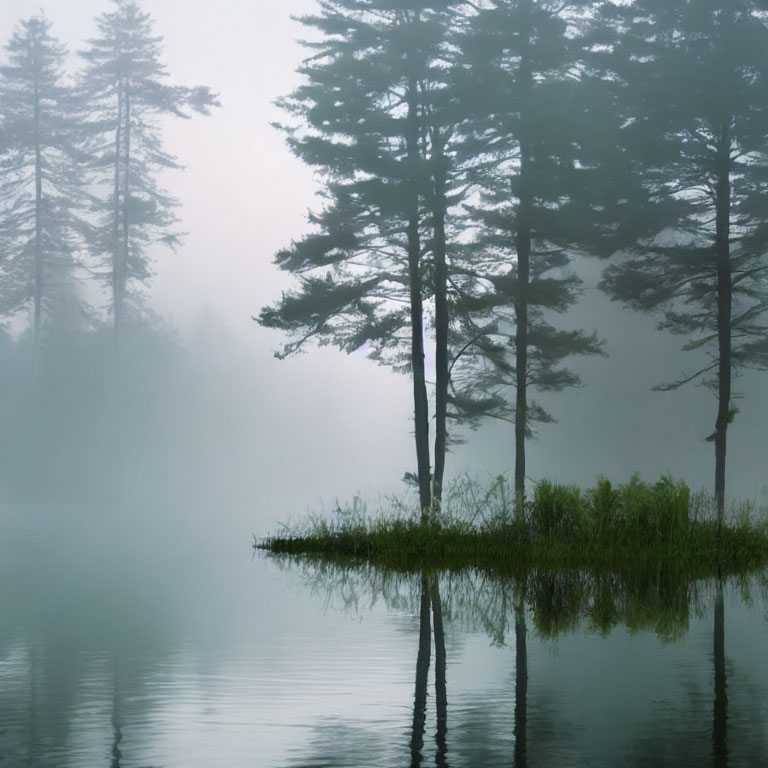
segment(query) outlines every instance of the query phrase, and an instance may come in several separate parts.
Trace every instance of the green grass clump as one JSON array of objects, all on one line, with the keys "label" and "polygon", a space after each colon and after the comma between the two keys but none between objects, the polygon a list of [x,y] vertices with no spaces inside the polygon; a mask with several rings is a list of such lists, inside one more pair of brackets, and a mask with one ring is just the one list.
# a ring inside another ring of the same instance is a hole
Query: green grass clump
[{"label": "green grass clump", "polygon": [[532,502],[525,509],[533,539],[542,542],[570,544],[584,550],[598,554],[618,549],[672,552],[677,549],[684,551],[690,549],[692,518],[692,496],[686,484],[664,477],[654,485],[643,481],[637,476],[633,476],[628,483],[615,487],[605,478],[600,478],[595,487],[583,493],[578,487],[554,484],[545,479],[535,486]]},{"label": "green grass clump", "polygon": [[666,476],[650,484],[635,474],[627,483],[615,486],[602,477],[588,490],[544,480],[537,483],[520,511],[515,509],[514,494],[502,476],[485,486],[464,477],[447,490],[440,513],[423,522],[419,511],[398,500],[388,499],[389,510],[371,515],[358,496],[349,507],[338,506],[330,517],[312,516],[303,526],[287,530],[286,535],[269,538],[255,545],[270,552],[361,559],[401,569],[481,567],[485,569],[546,568],[619,568],[673,563],[677,567],[704,574],[716,570],[743,571],[768,566],[768,522],[752,504],[731,508],[722,529],[718,530],[714,501],[703,494],[692,494],[686,484]]}]

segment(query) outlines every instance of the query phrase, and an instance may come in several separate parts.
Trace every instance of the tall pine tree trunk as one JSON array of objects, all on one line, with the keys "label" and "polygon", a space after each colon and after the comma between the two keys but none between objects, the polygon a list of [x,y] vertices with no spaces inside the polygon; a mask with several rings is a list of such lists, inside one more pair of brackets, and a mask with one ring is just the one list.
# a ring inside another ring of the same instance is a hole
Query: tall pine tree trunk
[{"label": "tall pine tree trunk", "polygon": [[[524,502],[526,463],[525,448],[528,405],[527,400],[528,366],[528,335],[529,329],[528,308],[528,289],[530,277],[530,261],[531,239],[530,226],[527,213],[530,207],[526,200],[527,192],[521,191],[519,206],[516,237],[517,259],[517,285],[518,295],[515,304],[516,323],[515,344],[516,392],[515,415],[515,474],[514,479],[517,517],[522,519]],[[527,164],[522,158],[527,155],[527,149],[521,149],[521,186],[524,186],[523,169]]]},{"label": "tall pine tree trunk", "polygon": [[428,519],[431,505],[431,483],[429,441],[429,422],[425,370],[422,284],[421,265],[421,245],[419,227],[419,169],[420,163],[418,97],[418,83],[415,73],[408,77],[408,110],[406,122],[406,147],[408,168],[406,185],[407,207],[407,241],[410,293],[411,348],[414,406],[414,426],[416,447],[420,505],[422,520]]},{"label": "tall pine tree trunk", "polygon": [[726,450],[731,394],[731,377],[732,373],[731,352],[732,278],[730,258],[730,220],[731,198],[730,169],[730,118],[723,121],[718,148],[716,194],[716,255],[718,344],[719,348],[718,375],[718,409],[715,434],[715,490],[718,530],[722,527],[725,500]]},{"label": "tall pine tree trunk", "polygon": [[121,207],[120,203],[121,187],[121,179],[120,168],[121,164],[123,104],[122,85],[118,82],[117,93],[117,116],[115,132],[113,196],[112,243],[112,293],[115,355],[119,358],[120,352],[122,321],[122,309],[120,297],[120,262],[121,258],[120,227]]},{"label": "tall pine tree trunk", "polygon": [[33,344],[35,351],[39,350],[41,339],[43,289],[43,230],[42,221],[43,217],[42,192],[42,168],[40,122],[40,100],[39,85],[35,81],[34,90],[34,130],[35,152],[35,245],[34,252],[35,266]]},{"label": "tall pine tree trunk", "polygon": [[[522,520],[524,513],[526,458],[525,452],[528,415],[527,387],[528,383],[529,294],[531,243],[531,216],[533,200],[530,185],[531,161],[531,143],[525,113],[533,85],[531,65],[524,48],[519,74],[523,94],[520,125],[520,164],[517,189],[518,203],[516,222],[517,282],[517,298],[515,304],[516,325],[515,344],[515,374],[516,392],[515,415],[515,477],[516,517]],[[521,34],[530,35],[530,30],[523,30]]]},{"label": "tall pine tree trunk", "polygon": [[433,501],[434,509],[438,512],[441,503],[447,444],[447,406],[449,382],[449,359],[448,348],[449,314],[447,294],[447,274],[445,220],[446,216],[446,159],[444,153],[444,141],[435,133],[433,140],[434,167],[433,174],[433,242],[435,311],[435,355],[436,369]]},{"label": "tall pine tree trunk", "polygon": [[125,122],[124,154],[125,160],[124,164],[122,212],[123,229],[122,234],[122,253],[120,261],[120,277],[119,281],[120,311],[124,332],[128,269],[130,250],[130,196],[131,192],[130,185],[131,151],[131,119],[130,82],[126,79],[124,100]]}]

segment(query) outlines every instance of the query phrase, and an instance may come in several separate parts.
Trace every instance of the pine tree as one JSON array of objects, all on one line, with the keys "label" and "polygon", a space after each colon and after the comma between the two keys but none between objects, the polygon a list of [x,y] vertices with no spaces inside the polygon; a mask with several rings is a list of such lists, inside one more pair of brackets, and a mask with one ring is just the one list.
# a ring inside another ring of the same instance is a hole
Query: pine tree
[{"label": "pine tree", "polygon": [[752,0],[734,0],[726,4],[712,0],[638,0],[626,7],[607,5],[601,20],[607,32],[603,52],[604,81],[616,90],[622,127],[617,140],[633,162],[647,194],[646,204],[636,212],[647,228],[627,251],[627,257],[606,270],[603,285],[612,297],[641,310],[659,313],[661,328],[691,337],[683,349],[707,351],[709,363],[659,388],[673,389],[698,379],[715,391],[718,405],[714,431],[710,438],[715,444],[715,493],[720,523],[724,509],[727,430],[734,416],[732,378],[745,368],[768,368],[768,329],[763,318],[768,302],[765,284],[768,229],[765,202],[768,197],[768,81],[765,67],[768,33],[765,15]]},{"label": "pine tree", "polygon": [[[295,339],[283,347],[282,356],[296,352],[311,338],[349,350],[365,347],[370,357],[412,374],[416,447],[420,505],[426,513],[432,506],[428,404],[425,369],[426,302],[434,291],[427,250],[439,240],[428,235],[427,215],[435,229],[434,205],[428,213],[424,201],[434,202],[434,167],[428,147],[440,128],[428,121],[427,91],[454,2],[417,3],[407,0],[386,4],[345,0],[323,3],[320,15],[303,17],[301,22],[323,34],[322,42],[307,44],[314,52],[300,70],[307,82],[281,103],[283,108],[301,121],[286,129],[292,151],[317,169],[324,179],[325,208],[310,218],[317,230],[276,255],[276,264],[300,277],[301,289],[284,295],[276,305],[262,310],[258,320],[264,325],[288,331]],[[444,455],[444,442],[437,441],[435,453]]]},{"label": "pine tree", "polygon": [[[578,12],[590,3],[566,4],[544,0],[491,0],[479,9],[459,43],[465,62],[457,83],[467,115],[463,125],[462,155],[467,181],[476,191],[465,205],[476,233],[455,282],[457,293],[458,339],[454,345],[470,364],[454,373],[452,401],[458,414],[472,419],[488,414],[515,421],[515,489],[521,514],[525,483],[525,448],[534,423],[553,421],[551,414],[530,398],[529,390],[554,391],[579,384],[580,378],[561,363],[568,356],[601,353],[601,344],[595,333],[558,330],[548,320],[552,313],[564,313],[578,298],[580,279],[567,268],[577,253],[606,248],[588,189],[589,168],[583,163],[579,119],[573,119],[581,107],[579,18]],[[514,391],[512,406],[507,391]]]},{"label": "pine tree", "polygon": [[83,322],[84,308],[79,298],[76,254],[86,227],[84,217],[88,204],[82,175],[79,170],[80,153],[77,147],[78,126],[75,96],[62,77],[66,50],[51,33],[51,24],[42,14],[20,22],[7,45],[8,63],[0,68],[0,107],[2,114],[5,152],[2,156],[2,174],[0,178],[0,240],[5,257],[0,288],[0,313],[7,317],[29,309],[35,349],[40,349],[46,328]]},{"label": "pine tree", "polygon": [[174,249],[179,243],[181,234],[175,227],[177,221],[174,210],[178,203],[157,186],[156,174],[160,169],[180,167],[175,158],[162,149],[158,117],[168,114],[184,118],[190,117],[192,112],[207,114],[219,103],[209,89],[203,86],[189,88],[167,84],[168,73],[161,62],[162,38],[154,35],[152,18],[131,0],[112,0],[114,9],[97,17],[98,36],[88,41],[88,47],[79,53],[85,62],[82,89],[90,110],[85,128],[94,167],[99,177],[103,194],[97,212],[99,224],[92,250],[108,266],[104,277],[111,290],[111,303],[116,343],[118,347],[129,308],[141,306],[141,288],[152,278],[152,264],[148,248],[158,241]]}]

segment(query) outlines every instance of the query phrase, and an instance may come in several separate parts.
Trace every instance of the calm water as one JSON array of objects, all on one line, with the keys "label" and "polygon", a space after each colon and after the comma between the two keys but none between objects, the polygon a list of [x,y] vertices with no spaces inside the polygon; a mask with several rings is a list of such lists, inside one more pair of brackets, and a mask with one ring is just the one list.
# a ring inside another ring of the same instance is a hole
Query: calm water
[{"label": "calm water", "polygon": [[619,578],[596,581],[580,574],[532,574],[523,585],[473,574],[389,578],[373,571],[340,571],[251,556],[248,542],[230,533],[183,536],[145,520],[139,532],[127,522],[121,535],[95,510],[77,512],[77,525],[36,509],[4,510],[0,557],[0,767],[157,768],[295,766],[768,766],[768,614],[763,581],[681,584],[663,575],[636,583]]}]

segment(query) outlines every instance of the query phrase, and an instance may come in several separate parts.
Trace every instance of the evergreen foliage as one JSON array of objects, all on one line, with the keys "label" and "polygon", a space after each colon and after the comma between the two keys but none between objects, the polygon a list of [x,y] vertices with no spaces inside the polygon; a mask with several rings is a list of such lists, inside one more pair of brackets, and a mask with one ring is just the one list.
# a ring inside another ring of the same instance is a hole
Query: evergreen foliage
[{"label": "evergreen foliage", "polygon": [[[313,52],[300,69],[306,81],[280,105],[300,123],[284,127],[292,151],[317,170],[325,182],[323,210],[310,216],[316,230],[277,255],[276,264],[300,277],[300,290],[287,293],[276,306],[263,309],[258,320],[264,325],[288,331],[294,338],[279,355],[296,353],[310,338],[351,351],[362,347],[374,359],[412,374],[418,477],[423,510],[431,507],[432,495],[428,439],[429,427],[425,371],[425,301],[433,292],[424,227],[424,200],[435,196],[428,143],[445,139],[425,96],[441,76],[439,61],[452,8],[459,4],[445,0],[417,4],[403,0],[386,4],[336,0],[324,3],[319,15],[302,17],[302,24],[323,34],[320,42],[304,43]],[[444,454],[444,442],[436,453]]]},{"label": "evergreen foliage", "polygon": [[148,247],[158,241],[173,249],[181,242],[174,210],[178,202],[157,186],[156,175],[160,169],[180,167],[174,157],[162,148],[158,118],[164,114],[188,119],[192,113],[208,114],[218,103],[214,94],[206,86],[184,87],[167,84],[168,73],[161,61],[162,38],[154,34],[152,18],[131,0],[112,0],[113,9],[97,17],[98,34],[80,54],[85,63],[81,87],[88,106],[87,120],[83,127],[93,172],[100,189],[99,202],[94,213],[97,218],[96,234],[92,242],[92,253],[102,262],[101,277],[112,291],[111,305],[116,338],[120,336],[126,313],[141,308],[141,288],[153,277]]},{"label": "evergreen foliage", "polygon": [[725,490],[726,431],[734,416],[732,380],[743,368],[768,368],[768,328],[763,317],[768,304],[765,285],[768,226],[764,205],[768,191],[768,80],[764,64],[768,40],[766,17],[751,0],[738,0],[725,4],[709,0],[692,3],[681,0],[637,0],[629,6],[606,5],[601,21],[606,36],[602,54],[604,82],[615,91],[622,126],[617,140],[632,163],[648,197],[637,213],[646,230],[626,249],[625,258],[606,269],[603,286],[612,297],[641,310],[659,313],[661,328],[690,337],[683,349],[706,352],[709,361],[660,388],[673,389],[700,378],[717,393],[718,406],[713,439],[716,451],[715,493],[722,513]]},{"label": "evergreen foliage", "polygon": [[[300,277],[300,287],[260,313],[261,324],[288,331],[293,337],[277,355],[294,354],[311,339],[350,351],[363,346],[373,358],[413,374],[419,484],[428,485],[429,462],[418,435],[425,432],[424,354],[423,329],[435,334],[435,436],[433,497],[439,504],[448,439],[447,417],[476,423],[481,415],[515,416],[521,439],[531,435],[530,423],[552,418],[536,403],[527,402],[528,384],[550,391],[578,383],[578,377],[559,364],[566,355],[599,353],[600,343],[595,334],[557,330],[544,318],[547,311],[564,311],[577,299],[578,279],[567,271],[580,218],[567,209],[586,204],[575,191],[573,135],[561,127],[567,108],[554,109],[572,89],[568,72],[573,63],[566,23],[553,6],[539,9],[529,2],[488,3],[479,9],[464,3],[397,3],[374,14],[366,3],[323,3],[321,15],[301,20],[324,35],[301,70],[308,82],[280,104],[300,122],[286,129],[293,152],[322,172],[326,208],[310,218],[318,229],[276,256],[276,264]],[[524,444],[518,443],[520,484],[524,477]],[[535,129],[526,124],[538,120],[536,142],[522,135]],[[510,409],[508,386],[518,390],[517,403]],[[522,55],[536,39],[536,57]],[[521,87],[520,68],[529,71],[527,85]],[[466,243],[470,228],[478,233],[473,243]]]},{"label": "evergreen foliage", "polygon": [[590,212],[579,140],[583,124],[568,118],[580,108],[580,82],[574,74],[580,66],[581,16],[592,2],[566,4],[520,0],[491,0],[470,17],[455,39],[460,53],[453,80],[457,101],[462,105],[461,140],[457,149],[463,181],[473,192],[465,202],[466,226],[474,232],[454,270],[453,285],[456,291],[454,332],[457,361],[451,380],[454,415],[474,422],[486,414],[515,421],[516,490],[522,499],[525,479],[525,441],[533,435],[533,423],[553,421],[551,414],[529,396],[529,390],[554,391],[581,383],[579,377],[561,364],[567,356],[602,352],[597,333],[558,329],[550,323],[551,314],[565,312],[577,299],[581,280],[568,268],[574,257],[600,239],[599,220]]},{"label": "evergreen foliage", "polygon": [[30,312],[35,347],[39,347],[54,330],[81,328],[87,320],[78,286],[78,260],[88,228],[85,217],[89,203],[85,190],[85,179],[80,169],[81,155],[78,145],[78,104],[62,73],[66,50],[51,33],[51,23],[41,14],[20,22],[7,45],[7,63],[0,68],[0,103],[2,110],[4,150],[0,156],[0,246],[5,258],[0,268],[0,316],[7,319],[21,312]]}]

